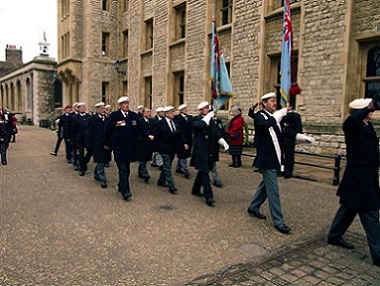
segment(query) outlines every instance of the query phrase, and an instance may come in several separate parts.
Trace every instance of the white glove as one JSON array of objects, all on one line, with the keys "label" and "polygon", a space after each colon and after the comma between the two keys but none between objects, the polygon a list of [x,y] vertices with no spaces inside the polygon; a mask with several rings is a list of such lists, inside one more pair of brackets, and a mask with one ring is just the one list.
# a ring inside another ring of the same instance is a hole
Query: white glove
[{"label": "white glove", "polygon": [[297,132],[296,138],[296,142],[299,143],[314,143],[315,139],[311,137],[298,133]]},{"label": "white glove", "polygon": [[283,108],[274,112],[273,115],[274,118],[276,119],[277,123],[281,123],[280,122],[284,116],[288,113],[288,109],[286,108],[287,107]]},{"label": "white glove", "polygon": [[208,126],[210,122],[211,118],[215,117],[214,116],[214,112],[212,111],[208,113],[203,117],[202,122],[203,120],[206,124]]},{"label": "white glove", "polygon": [[218,141],[219,144],[224,147],[224,149],[226,152],[229,148],[229,145],[225,140],[224,138],[220,138]]}]

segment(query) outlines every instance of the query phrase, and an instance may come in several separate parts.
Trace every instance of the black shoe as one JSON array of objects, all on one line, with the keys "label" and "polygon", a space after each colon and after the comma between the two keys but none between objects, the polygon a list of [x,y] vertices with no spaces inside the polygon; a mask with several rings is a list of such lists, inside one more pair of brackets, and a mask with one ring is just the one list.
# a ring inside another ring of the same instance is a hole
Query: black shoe
[{"label": "black shoe", "polygon": [[189,179],[190,178],[190,174],[186,174],[184,175],[186,179]]},{"label": "black shoe", "polygon": [[184,173],[181,169],[177,169],[179,170],[176,170],[176,173],[180,174],[184,174]]},{"label": "black shoe", "polygon": [[251,215],[259,219],[266,220],[267,217],[261,213],[259,212],[261,211],[256,210],[252,210],[248,208],[247,212]]},{"label": "black shoe", "polygon": [[50,152],[50,155],[57,156],[57,153],[55,152]]},{"label": "black shoe", "polygon": [[212,184],[216,187],[221,188],[223,187],[223,184],[220,182],[215,182]]},{"label": "black shoe", "polygon": [[72,164],[72,161],[71,160],[67,160],[68,165],[69,164]]},{"label": "black shoe", "polygon": [[178,190],[176,187],[171,187],[170,186],[169,191],[171,194],[176,194]]},{"label": "black shoe", "polygon": [[2,161],[2,165],[7,165],[7,162],[6,161]]},{"label": "black shoe", "polygon": [[191,194],[198,197],[203,197],[204,195],[200,192],[193,192],[193,190]]},{"label": "black shoe", "polygon": [[236,164],[232,167],[235,168],[239,168],[243,165],[239,164]]},{"label": "black shoe", "polygon": [[109,162],[108,164],[107,162],[104,166],[107,168],[111,167],[110,166]]},{"label": "black shoe", "polygon": [[151,167],[160,167],[156,164],[151,164]]},{"label": "black shoe", "polygon": [[215,200],[212,198],[207,198],[206,201],[205,201],[208,206],[213,207],[214,207],[215,204]]},{"label": "black shoe", "polygon": [[98,176],[94,176],[94,180],[101,182],[100,178]]},{"label": "black shoe", "polygon": [[227,166],[229,167],[234,167],[235,165],[235,163],[232,163]]},{"label": "black shoe", "polygon": [[85,171],[79,171],[79,176],[84,176],[85,175]]},{"label": "black shoe", "polygon": [[140,174],[138,174],[138,178],[145,178]]},{"label": "black shoe", "polygon": [[146,176],[145,178],[144,176],[144,180],[147,184],[149,182],[150,176]]},{"label": "black shoe", "polygon": [[380,267],[380,260],[373,260],[373,264],[376,266]]},{"label": "black shoe", "polygon": [[74,166],[73,169],[74,167],[74,171],[78,171],[79,170],[79,166]]},{"label": "black shoe", "polygon": [[291,230],[289,227],[284,224],[285,225],[277,226],[279,225],[275,225],[275,228],[280,232],[284,234],[289,234]]},{"label": "black shoe", "polygon": [[105,182],[101,182],[101,188],[107,188],[107,183]]},{"label": "black shoe", "polygon": [[123,198],[125,201],[129,201],[131,199],[132,195],[129,191],[128,193],[124,194],[123,193]]},{"label": "black shoe", "polygon": [[346,249],[354,249],[354,245],[345,241],[342,237],[338,238],[328,238],[328,244],[335,245],[335,246],[339,246]]},{"label": "black shoe", "polygon": [[157,183],[158,186],[165,187],[169,187],[167,183],[163,183],[159,181]]}]

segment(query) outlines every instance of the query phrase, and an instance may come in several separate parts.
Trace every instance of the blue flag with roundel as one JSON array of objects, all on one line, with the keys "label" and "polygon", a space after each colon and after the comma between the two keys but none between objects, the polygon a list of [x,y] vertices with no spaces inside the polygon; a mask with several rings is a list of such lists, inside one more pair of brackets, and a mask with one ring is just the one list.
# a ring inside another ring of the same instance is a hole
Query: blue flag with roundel
[{"label": "blue flag with roundel", "polygon": [[284,0],[283,26],[282,42],[281,65],[280,71],[281,79],[280,91],[281,97],[281,106],[285,107],[289,99],[289,95],[291,86],[291,62],[292,36],[291,13],[289,0]]},{"label": "blue flag with roundel", "polygon": [[215,20],[213,20],[212,25],[212,33],[211,56],[210,75],[212,95],[212,100],[213,110],[215,111],[219,110],[222,106],[226,104],[231,96],[233,96],[233,91],[228,72],[223,54],[219,46],[219,42],[217,34]]}]

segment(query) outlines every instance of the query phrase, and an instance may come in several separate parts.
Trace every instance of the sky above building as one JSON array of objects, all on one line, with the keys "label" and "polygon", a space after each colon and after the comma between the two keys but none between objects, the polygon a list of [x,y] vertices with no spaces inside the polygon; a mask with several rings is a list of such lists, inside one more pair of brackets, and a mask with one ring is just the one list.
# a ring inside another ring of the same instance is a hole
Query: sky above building
[{"label": "sky above building", "polygon": [[47,42],[50,44],[48,53],[50,57],[57,58],[57,0],[12,0],[10,1],[0,0],[0,61],[5,61],[5,49],[7,44],[16,46],[16,48],[22,47],[23,53],[23,62],[26,63],[30,61],[41,53],[39,44],[43,39],[44,31],[46,35]]}]

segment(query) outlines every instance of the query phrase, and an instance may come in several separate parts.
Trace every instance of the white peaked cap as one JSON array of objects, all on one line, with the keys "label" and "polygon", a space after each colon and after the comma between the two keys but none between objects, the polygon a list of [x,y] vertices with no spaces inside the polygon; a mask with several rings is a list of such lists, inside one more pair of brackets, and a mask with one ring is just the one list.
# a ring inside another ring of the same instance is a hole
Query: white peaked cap
[{"label": "white peaked cap", "polygon": [[175,109],[174,108],[173,106],[165,106],[163,109],[164,112],[168,112]]},{"label": "white peaked cap", "polygon": [[372,100],[371,98],[359,98],[361,99],[356,99],[349,103],[349,108],[354,109],[361,109],[367,107]]},{"label": "white peaked cap", "polygon": [[98,107],[105,106],[105,103],[104,102],[101,102],[97,103],[93,106],[97,108]]},{"label": "white peaked cap", "polygon": [[125,102],[129,102],[129,98],[125,96],[121,97],[118,99],[118,102],[119,104]]},{"label": "white peaked cap", "polygon": [[277,94],[274,92],[270,92],[265,94],[261,97],[261,100],[265,100],[271,98],[277,98]]},{"label": "white peaked cap", "polygon": [[199,103],[197,107],[198,110],[202,109],[210,105],[209,104],[207,101],[202,101],[204,102]]},{"label": "white peaked cap", "polygon": [[185,104],[181,104],[178,108],[178,110],[181,110],[187,107],[187,105]]}]

